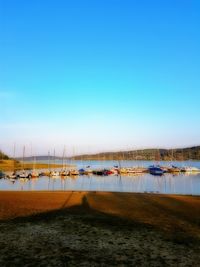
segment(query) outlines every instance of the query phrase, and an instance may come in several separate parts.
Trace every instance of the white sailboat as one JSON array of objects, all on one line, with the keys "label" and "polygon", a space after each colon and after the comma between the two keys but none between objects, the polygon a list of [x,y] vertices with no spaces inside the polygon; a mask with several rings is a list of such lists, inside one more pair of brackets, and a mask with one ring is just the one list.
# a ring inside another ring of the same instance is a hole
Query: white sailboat
[{"label": "white sailboat", "polygon": [[[75,168],[73,168],[69,170],[69,175],[74,176],[75,176],[79,175],[79,171]],[[73,155],[72,160],[73,158],[73,163],[75,166],[74,162],[75,164],[75,148],[73,148]]]},{"label": "white sailboat", "polygon": [[18,178],[24,178],[22,179],[26,178],[30,178],[30,174],[28,174],[27,170],[26,172],[24,168],[24,164],[25,150],[25,145],[23,148],[23,154],[22,165],[22,169],[17,175]]},{"label": "white sailboat", "polygon": [[63,177],[69,176],[69,170],[67,170],[66,165],[66,149],[64,146],[63,154],[62,165],[62,169],[60,173],[60,176]]},{"label": "white sailboat", "polygon": [[33,169],[31,173],[31,177],[34,178],[38,178],[39,177],[39,173],[36,169],[36,156],[34,156]]},{"label": "white sailboat", "polygon": [[189,173],[187,172],[192,173],[200,173],[200,169],[196,167],[184,167],[180,170],[183,172],[186,172]]},{"label": "white sailboat", "polygon": [[50,176],[53,178],[60,178],[60,174],[59,171],[55,170],[55,148],[54,151],[54,169],[51,173],[50,171]]}]

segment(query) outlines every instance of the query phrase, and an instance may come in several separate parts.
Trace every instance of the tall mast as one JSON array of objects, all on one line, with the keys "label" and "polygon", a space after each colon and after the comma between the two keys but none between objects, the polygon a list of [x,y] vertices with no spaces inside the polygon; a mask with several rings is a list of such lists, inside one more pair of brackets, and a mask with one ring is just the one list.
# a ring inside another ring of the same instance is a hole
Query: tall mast
[{"label": "tall mast", "polygon": [[16,148],[16,144],[14,142],[13,155],[13,168],[15,172],[15,156]]},{"label": "tall mast", "polygon": [[24,164],[25,150],[25,146],[23,146],[23,154],[22,167],[23,171],[24,169]]},{"label": "tall mast", "polygon": [[55,147],[54,149],[54,171],[55,169]]},{"label": "tall mast", "polygon": [[66,168],[65,167],[65,145],[64,147],[62,161],[62,169]]},{"label": "tall mast", "polygon": [[50,152],[48,150],[48,169],[50,173]]}]

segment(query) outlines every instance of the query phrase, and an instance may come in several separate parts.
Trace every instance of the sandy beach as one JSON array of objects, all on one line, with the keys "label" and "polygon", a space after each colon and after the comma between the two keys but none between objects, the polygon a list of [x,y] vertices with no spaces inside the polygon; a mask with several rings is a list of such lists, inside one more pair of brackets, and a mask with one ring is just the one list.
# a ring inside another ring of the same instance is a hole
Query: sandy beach
[{"label": "sandy beach", "polygon": [[0,266],[199,266],[200,258],[200,198],[191,196],[163,195],[93,192],[0,192]]}]

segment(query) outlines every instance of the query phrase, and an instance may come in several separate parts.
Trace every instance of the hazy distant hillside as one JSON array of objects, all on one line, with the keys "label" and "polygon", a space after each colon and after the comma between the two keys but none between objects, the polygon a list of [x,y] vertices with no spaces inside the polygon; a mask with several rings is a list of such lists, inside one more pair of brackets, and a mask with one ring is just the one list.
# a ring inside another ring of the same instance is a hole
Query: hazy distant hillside
[{"label": "hazy distant hillside", "polygon": [[[73,159],[80,160],[158,160],[156,161],[163,160],[190,160],[188,159],[196,160],[200,160],[200,146],[195,146],[197,147],[186,148],[182,148],[170,150],[164,149],[150,149],[138,150],[128,151],[112,152],[108,152],[96,154],[91,154],[81,155],[73,157]],[[50,156],[46,155],[47,156],[37,156],[36,159],[37,161],[52,160],[62,160],[62,157],[58,157],[57,155],[55,159],[54,156]],[[23,160],[30,161],[34,161],[34,157],[25,157],[25,159]],[[22,160],[22,158],[17,158],[17,160]]]},{"label": "hazy distant hillside", "polygon": [[188,159],[196,160],[200,160],[200,146],[195,146],[197,147],[185,148],[175,149],[171,150],[163,149],[151,149],[137,150],[129,151],[113,152],[109,152],[97,154],[89,155],[76,156],[75,159],[83,159],[92,160],[96,159],[96,160],[100,159],[111,160],[190,160]]},{"label": "hazy distant hillside", "polygon": [[[47,155],[48,156],[43,155],[45,156],[40,156],[32,157],[34,156],[26,157],[23,159],[26,161],[33,161],[35,160],[39,161],[50,160],[54,160],[63,159],[60,157],[49,156]],[[24,158],[20,157],[15,158],[18,160],[24,160],[22,159]]]}]

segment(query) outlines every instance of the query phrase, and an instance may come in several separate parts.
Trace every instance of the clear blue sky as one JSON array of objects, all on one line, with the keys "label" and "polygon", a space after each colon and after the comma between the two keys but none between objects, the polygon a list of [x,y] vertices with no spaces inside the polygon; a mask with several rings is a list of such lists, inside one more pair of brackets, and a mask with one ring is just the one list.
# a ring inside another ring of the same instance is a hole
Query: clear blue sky
[{"label": "clear blue sky", "polygon": [[70,148],[76,146],[78,152],[92,150],[110,150],[151,147],[176,147],[200,144],[200,5],[200,1],[196,0],[136,0],[96,0],[84,1],[38,0],[22,1],[0,0],[0,97],[1,105],[0,128],[0,147],[9,152],[12,148],[14,141],[19,146],[32,144],[39,155],[55,147],[60,152],[64,144]]}]

